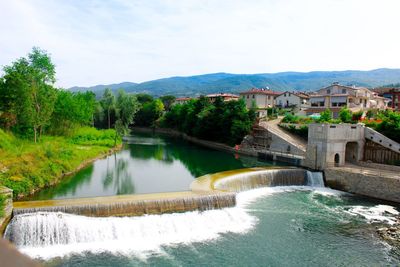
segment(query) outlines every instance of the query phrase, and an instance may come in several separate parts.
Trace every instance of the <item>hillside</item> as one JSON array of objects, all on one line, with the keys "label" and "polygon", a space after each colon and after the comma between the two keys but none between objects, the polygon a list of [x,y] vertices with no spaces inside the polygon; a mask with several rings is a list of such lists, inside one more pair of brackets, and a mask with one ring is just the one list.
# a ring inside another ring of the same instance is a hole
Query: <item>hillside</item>
[{"label": "hillside", "polygon": [[90,90],[99,95],[103,92],[104,88],[108,87],[115,91],[120,88],[132,93],[148,93],[157,96],[169,94],[180,96],[192,96],[216,92],[231,92],[236,93],[254,87],[266,87],[278,91],[292,90],[305,91],[312,91],[328,85],[335,81],[345,85],[353,85],[369,87],[374,87],[381,86],[385,84],[394,84],[400,82],[400,69],[377,69],[369,71],[326,71],[302,72],[290,72],[255,74],[240,74],[218,73],[193,76],[183,77],[173,77],[154,80],[136,84],[128,82],[108,85],[98,85],[86,88],[82,87],[72,87],[71,90],[76,91],[83,91]]}]

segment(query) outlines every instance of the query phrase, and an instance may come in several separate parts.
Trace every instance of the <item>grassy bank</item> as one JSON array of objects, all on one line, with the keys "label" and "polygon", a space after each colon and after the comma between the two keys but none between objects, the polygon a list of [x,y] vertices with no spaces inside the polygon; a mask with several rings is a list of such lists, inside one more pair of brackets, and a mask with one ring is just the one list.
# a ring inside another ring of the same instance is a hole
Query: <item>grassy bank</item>
[{"label": "grassy bank", "polygon": [[[6,133],[0,129],[0,184],[5,186],[14,190],[14,197],[26,195],[57,182],[58,179],[64,175],[74,171],[82,166],[82,164],[107,153],[114,147],[115,130],[98,130],[88,127],[75,130],[69,137],[53,136],[43,136],[40,142],[35,144],[30,141],[18,138],[9,133]],[[120,144],[120,138],[116,141]]]}]

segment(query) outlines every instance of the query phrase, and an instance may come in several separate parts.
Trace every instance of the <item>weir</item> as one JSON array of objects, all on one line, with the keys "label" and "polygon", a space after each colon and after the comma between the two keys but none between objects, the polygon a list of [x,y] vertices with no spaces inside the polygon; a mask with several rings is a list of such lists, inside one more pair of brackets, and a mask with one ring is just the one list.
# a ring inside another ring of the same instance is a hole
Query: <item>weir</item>
[{"label": "weir", "polygon": [[227,192],[239,192],[262,187],[287,186],[300,186],[304,185],[316,187],[323,187],[324,185],[322,173],[318,172],[311,172],[307,170],[298,168],[247,168],[249,169],[244,169],[229,171],[206,175],[198,178],[190,185],[193,192],[204,192],[212,190]]},{"label": "weir", "polygon": [[157,214],[179,212],[198,210],[203,211],[203,210],[216,209],[235,206],[236,202],[235,194],[231,193],[218,193],[210,192],[201,194],[188,191],[186,192],[175,192],[154,194],[130,195],[74,199],[42,201],[14,202],[13,216],[26,213],[43,212],[59,212],[96,217],[121,216],[139,216],[145,214]]},{"label": "weir", "polygon": [[258,167],[222,172],[203,176],[196,179],[191,185],[191,191],[176,192],[134,195],[124,195],[105,197],[53,200],[14,202],[13,216],[22,214],[40,212],[58,212],[95,217],[104,217],[115,216],[119,217],[128,216],[138,216],[146,214],[155,214],[172,213],[198,210],[199,211],[232,207],[236,205],[236,192],[262,187],[278,186],[303,185],[315,186],[319,187],[324,185],[321,173],[313,173],[304,169],[298,168],[264,168]]}]

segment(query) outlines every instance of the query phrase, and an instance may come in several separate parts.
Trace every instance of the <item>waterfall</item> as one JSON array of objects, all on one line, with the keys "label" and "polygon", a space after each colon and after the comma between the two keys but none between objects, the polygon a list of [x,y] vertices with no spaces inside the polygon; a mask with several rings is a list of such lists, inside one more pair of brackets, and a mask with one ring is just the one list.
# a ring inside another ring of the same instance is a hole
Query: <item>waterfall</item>
[{"label": "waterfall", "polygon": [[323,175],[322,172],[315,172],[307,171],[307,185],[313,187],[324,187]]},{"label": "waterfall", "polygon": [[218,210],[196,211],[189,212],[157,215],[148,215],[137,217],[114,217],[100,218],[88,217],[57,212],[39,212],[28,214],[21,214],[14,217],[6,230],[5,237],[11,241],[23,252],[32,257],[49,258],[65,255],[71,253],[81,253],[86,251],[95,252],[107,251],[121,253],[133,253],[144,257],[148,254],[162,250],[163,246],[185,243],[199,242],[218,238],[221,234],[229,232],[236,233],[245,233],[253,227],[257,220],[256,218],[247,213],[245,209],[237,207]]},{"label": "waterfall", "polygon": [[225,178],[215,181],[214,185],[214,189],[233,192],[239,192],[257,188],[261,187],[278,186],[306,185],[306,176],[307,171],[303,169],[271,169],[265,170],[252,172],[248,173],[242,173],[234,175],[229,176]]}]

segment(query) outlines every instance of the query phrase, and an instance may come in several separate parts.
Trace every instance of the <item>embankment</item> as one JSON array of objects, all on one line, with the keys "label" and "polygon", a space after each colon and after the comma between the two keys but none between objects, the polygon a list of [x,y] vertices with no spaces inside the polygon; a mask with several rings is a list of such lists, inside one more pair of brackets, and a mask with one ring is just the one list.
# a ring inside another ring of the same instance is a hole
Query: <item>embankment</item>
[{"label": "embankment", "polygon": [[326,180],[326,185],[334,189],[348,192],[384,200],[400,203],[400,177],[398,172],[361,167],[361,166],[347,166],[343,167],[328,168],[324,171]]},{"label": "embankment", "polygon": [[210,148],[219,150],[224,151],[237,153],[250,156],[258,156],[257,152],[249,150],[245,150],[241,149],[237,150],[233,147],[221,143],[210,141],[199,139],[173,129],[165,128],[159,128],[139,127],[133,127],[132,130],[133,132],[150,133],[159,133],[164,134],[175,137],[179,137],[183,139],[192,143]]},{"label": "embankment", "polygon": [[22,139],[0,130],[0,148],[0,185],[7,187],[13,190],[14,198],[19,199],[34,193],[43,188],[51,186],[59,182],[61,179],[78,171],[94,161],[112,153],[121,148],[120,141],[118,146],[114,148],[114,141],[115,131],[111,130],[97,130],[89,127],[77,130],[76,134],[68,137],[58,136],[42,136],[41,141],[36,143],[26,139]]}]

